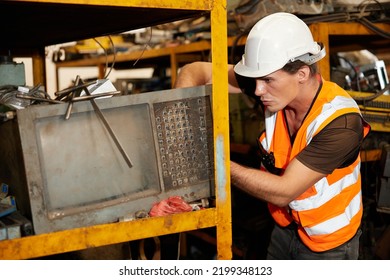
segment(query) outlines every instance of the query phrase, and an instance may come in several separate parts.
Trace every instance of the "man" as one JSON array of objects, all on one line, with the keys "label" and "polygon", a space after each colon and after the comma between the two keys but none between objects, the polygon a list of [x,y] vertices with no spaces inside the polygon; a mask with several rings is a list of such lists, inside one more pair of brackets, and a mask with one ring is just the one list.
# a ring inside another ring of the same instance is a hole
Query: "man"
[{"label": "man", "polygon": [[[358,259],[362,202],[359,152],[362,141],[371,128],[362,118],[357,104],[342,88],[331,82],[323,80],[318,72],[316,62],[325,57],[325,51],[320,44],[314,42],[311,32],[305,23],[294,15],[286,13],[276,13],[264,17],[253,27],[248,36],[242,60],[234,66],[229,65],[229,92],[243,92],[259,98],[265,113],[265,130],[259,138],[259,145],[262,156],[262,170],[253,169],[231,162],[231,180],[233,185],[258,198],[267,202],[270,212],[276,223],[268,249],[267,259]],[[183,87],[211,83],[211,63],[196,62],[185,66],[181,71],[176,86]]]}]

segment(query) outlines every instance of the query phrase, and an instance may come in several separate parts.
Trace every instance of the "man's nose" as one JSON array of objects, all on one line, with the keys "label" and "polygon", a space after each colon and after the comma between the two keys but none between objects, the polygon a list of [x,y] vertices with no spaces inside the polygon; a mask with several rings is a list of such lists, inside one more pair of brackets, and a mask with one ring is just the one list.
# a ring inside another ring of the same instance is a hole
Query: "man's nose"
[{"label": "man's nose", "polygon": [[260,96],[266,93],[265,84],[265,82],[261,80],[257,79],[256,82],[256,87],[255,94],[258,96]]}]

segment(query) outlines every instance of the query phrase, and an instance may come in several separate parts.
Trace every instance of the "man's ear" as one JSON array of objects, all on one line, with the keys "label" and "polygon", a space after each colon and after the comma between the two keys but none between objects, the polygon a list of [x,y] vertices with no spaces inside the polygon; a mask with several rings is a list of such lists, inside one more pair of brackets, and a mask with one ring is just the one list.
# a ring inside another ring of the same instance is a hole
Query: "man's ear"
[{"label": "man's ear", "polygon": [[310,67],[306,65],[303,66],[299,69],[297,73],[298,75],[299,82],[302,83],[308,80],[309,79],[311,74]]}]

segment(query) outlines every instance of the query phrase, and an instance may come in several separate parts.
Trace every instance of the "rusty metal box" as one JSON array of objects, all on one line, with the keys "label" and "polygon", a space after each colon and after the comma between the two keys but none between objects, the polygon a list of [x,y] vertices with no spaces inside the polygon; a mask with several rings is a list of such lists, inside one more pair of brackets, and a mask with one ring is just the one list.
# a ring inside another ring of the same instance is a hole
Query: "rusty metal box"
[{"label": "rusty metal box", "polygon": [[75,102],[70,119],[64,119],[68,104],[32,105],[17,112],[17,119],[0,124],[0,181],[10,185],[10,194],[15,196],[18,209],[32,220],[35,233],[42,233],[117,221],[121,218],[141,210],[148,212],[154,203],[170,196],[179,195],[188,201],[192,201],[212,196],[214,191],[213,182],[214,175],[212,122],[210,98],[211,86],[201,86],[192,88],[168,90],[112,97],[95,100],[97,104],[133,165],[129,166],[89,101]]}]

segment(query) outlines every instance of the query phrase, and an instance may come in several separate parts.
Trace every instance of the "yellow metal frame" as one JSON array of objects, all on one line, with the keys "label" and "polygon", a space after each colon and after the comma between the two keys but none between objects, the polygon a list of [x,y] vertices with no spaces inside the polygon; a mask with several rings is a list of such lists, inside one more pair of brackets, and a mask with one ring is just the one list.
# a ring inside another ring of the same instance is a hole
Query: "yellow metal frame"
[{"label": "yellow metal frame", "polygon": [[[214,126],[216,207],[198,211],[173,215],[165,217],[150,218],[127,222],[121,222],[68,230],[10,240],[0,241],[0,259],[27,259],[111,244],[168,234],[182,232],[211,227],[216,227],[217,247],[217,259],[232,259],[231,201],[230,184],[228,103],[227,72],[227,35],[226,0],[183,1],[179,0],[140,0],[118,1],[105,0],[99,1],[45,1],[41,1],[18,1],[22,2],[36,2],[116,6],[154,8],[164,8],[209,11],[211,15],[211,32],[213,67],[212,103]],[[37,60],[36,65],[39,70],[33,74],[44,74],[42,60]]]}]

